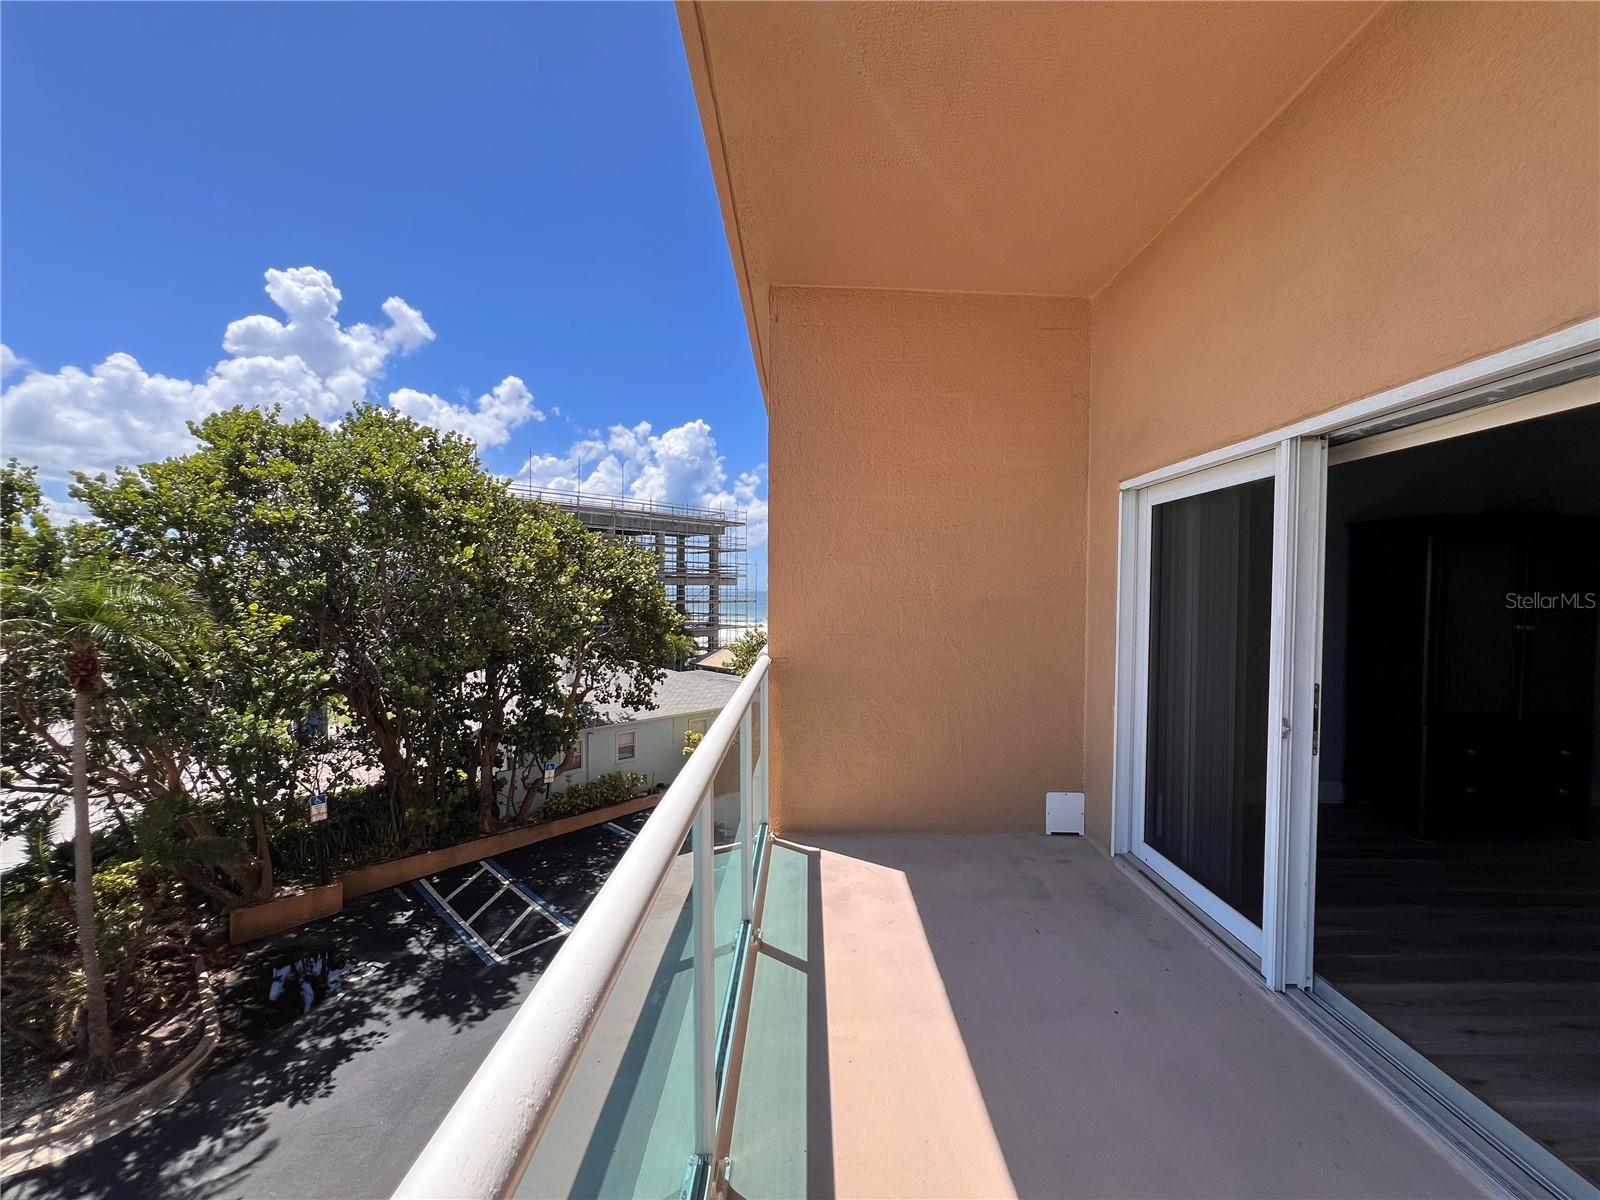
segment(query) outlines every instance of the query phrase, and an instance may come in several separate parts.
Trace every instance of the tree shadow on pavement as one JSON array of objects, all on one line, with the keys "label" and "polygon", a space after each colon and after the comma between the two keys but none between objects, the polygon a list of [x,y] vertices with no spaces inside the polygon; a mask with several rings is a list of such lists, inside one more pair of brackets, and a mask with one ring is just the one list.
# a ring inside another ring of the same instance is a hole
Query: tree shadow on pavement
[{"label": "tree shadow on pavement", "polygon": [[558,942],[492,967],[484,965],[409,893],[391,890],[369,898],[316,925],[315,933],[343,950],[349,973],[337,992],[306,1016],[275,1032],[224,1066],[215,1067],[175,1104],[66,1160],[4,1181],[7,1197],[130,1200],[163,1198],[388,1196],[454,1098],[447,1072],[431,1059],[446,1060],[452,1072],[469,1076],[483,1052],[460,1054],[448,1043],[498,1013],[508,1017],[552,957]]}]

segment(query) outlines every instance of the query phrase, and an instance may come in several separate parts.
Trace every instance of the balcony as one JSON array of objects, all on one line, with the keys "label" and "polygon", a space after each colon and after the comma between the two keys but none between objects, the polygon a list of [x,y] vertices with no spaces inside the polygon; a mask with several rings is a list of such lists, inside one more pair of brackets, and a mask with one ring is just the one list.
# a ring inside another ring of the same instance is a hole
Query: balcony
[{"label": "balcony", "polygon": [[1481,1186],[1314,1033],[1150,887],[1081,839],[1006,835],[834,836],[773,845],[729,1145],[731,1193],[754,1200],[801,1196],[1463,1196],[1484,1194]]},{"label": "balcony", "polygon": [[999,835],[830,836],[801,843],[770,838],[766,825],[765,702],[770,661],[763,656],[402,1184],[397,1196],[736,1196],[751,1200],[810,1196],[1484,1196],[1485,1181],[1355,1067],[1283,998],[1268,991],[1152,886],[1081,839]]}]

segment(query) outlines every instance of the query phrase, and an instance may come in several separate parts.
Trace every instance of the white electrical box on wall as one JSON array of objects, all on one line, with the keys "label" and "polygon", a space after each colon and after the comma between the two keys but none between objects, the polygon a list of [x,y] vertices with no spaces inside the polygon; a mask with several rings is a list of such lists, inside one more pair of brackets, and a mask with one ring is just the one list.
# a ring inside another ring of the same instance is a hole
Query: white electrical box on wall
[{"label": "white electrical box on wall", "polygon": [[1045,798],[1046,808],[1045,833],[1083,835],[1085,819],[1085,798],[1082,792],[1048,792]]}]

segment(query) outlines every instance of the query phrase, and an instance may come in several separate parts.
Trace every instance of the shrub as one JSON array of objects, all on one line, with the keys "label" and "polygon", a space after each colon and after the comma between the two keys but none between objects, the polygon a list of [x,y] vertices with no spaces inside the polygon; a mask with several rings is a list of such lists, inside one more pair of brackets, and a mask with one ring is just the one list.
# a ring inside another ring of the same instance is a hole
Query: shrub
[{"label": "shrub", "polygon": [[573,815],[624,801],[645,791],[647,787],[647,779],[641,774],[630,772],[615,772],[600,776],[591,782],[573,785],[564,792],[550,797],[539,812],[541,817],[551,819]]},{"label": "shrub", "polygon": [[324,840],[331,875],[403,854],[453,845],[480,834],[476,818],[479,797],[459,780],[450,792],[442,792],[426,805],[400,811],[380,785],[328,790],[327,820],[319,827],[310,821],[305,796],[294,797],[286,806],[286,819],[272,829],[275,865],[279,879],[312,882],[319,878],[318,837]]},{"label": "shrub", "polygon": [[[42,879],[37,891],[6,901],[3,926],[8,961],[0,992],[4,999],[8,1056],[14,1050],[52,1058],[72,1052],[79,1008],[83,998],[83,978],[76,961],[76,926],[71,904],[71,888],[52,873]],[[125,967],[132,971],[127,959],[144,943],[152,920],[173,918],[177,904],[177,884],[150,873],[139,859],[134,859],[98,868],[93,874],[98,946],[108,980],[116,980]]]}]

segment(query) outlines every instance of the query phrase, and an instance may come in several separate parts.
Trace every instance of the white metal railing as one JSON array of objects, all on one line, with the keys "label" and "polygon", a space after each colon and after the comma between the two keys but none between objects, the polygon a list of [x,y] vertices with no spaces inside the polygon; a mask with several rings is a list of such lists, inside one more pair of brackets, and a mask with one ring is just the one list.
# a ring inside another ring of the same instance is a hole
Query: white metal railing
[{"label": "white metal railing", "polygon": [[[769,808],[769,657],[762,654],[691,756],[395,1192],[395,1200],[438,1200],[442,1197],[498,1199],[514,1194],[687,836],[691,837],[693,858],[694,1158],[708,1168],[717,1136],[717,1019],[714,977],[713,852],[714,779],[725,755],[739,736],[742,916],[751,918],[753,858]],[[761,750],[759,767],[752,763],[752,705],[760,698]]]},{"label": "white metal railing", "polygon": [[693,517],[701,517],[726,524],[743,524],[746,511],[737,508],[723,509],[694,506],[622,496],[539,487],[512,481],[508,487],[513,494],[563,507],[568,506],[598,510]]}]

